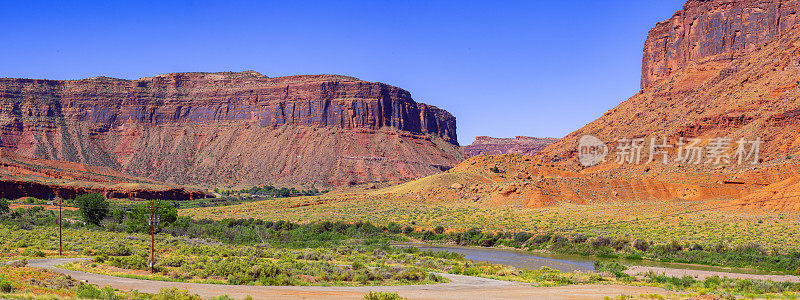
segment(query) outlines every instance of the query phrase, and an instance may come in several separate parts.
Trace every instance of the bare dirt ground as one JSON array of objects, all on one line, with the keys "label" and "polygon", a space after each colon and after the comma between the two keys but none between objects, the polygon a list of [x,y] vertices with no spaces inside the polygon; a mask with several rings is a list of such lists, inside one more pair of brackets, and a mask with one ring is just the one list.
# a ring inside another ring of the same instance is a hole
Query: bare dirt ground
[{"label": "bare dirt ground", "polygon": [[714,276],[731,278],[736,279],[754,279],[781,282],[800,282],[800,277],[791,275],[766,275],[748,274],[713,271],[668,268],[637,266],[633,266],[626,270],[625,272],[631,275],[640,275],[652,271],[657,274],[664,274],[668,276],[674,276],[678,277],[685,276],[689,276],[704,280],[705,278]]},{"label": "bare dirt ground", "polygon": [[449,279],[450,283],[427,285],[352,287],[328,287],[316,286],[288,287],[223,285],[188,283],[154,281],[124,278],[62,269],[55,266],[79,260],[75,258],[61,258],[59,259],[38,259],[29,261],[28,266],[48,269],[71,276],[75,279],[84,281],[101,286],[111,286],[118,289],[133,290],[148,293],[156,293],[163,288],[173,287],[187,290],[191,293],[206,297],[212,297],[226,294],[235,298],[243,298],[248,295],[256,299],[361,299],[366,292],[373,291],[395,292],[409,299],[581,299],[602,299],[606,296],[652,294],[669,295],[670,291],[658,288],[614,285],[581,285],[554,287],[535,287],[525,283],[501,281],[468,276],[445,274],[440,274]]}]

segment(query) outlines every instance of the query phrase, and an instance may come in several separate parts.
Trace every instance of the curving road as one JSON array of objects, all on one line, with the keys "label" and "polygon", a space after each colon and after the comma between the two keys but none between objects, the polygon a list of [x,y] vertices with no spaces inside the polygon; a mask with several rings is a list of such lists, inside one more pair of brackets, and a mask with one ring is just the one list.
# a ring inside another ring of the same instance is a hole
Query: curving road
[{"label": "curving road", "polygon": [[28,262],[29,266],[47,269],[60,273],[69,275],[73,278],[101,286],[108,286],[123,290],[136,290],[147,293],[156,293],[165,288],[173,287],[187,290],[202,297],[213,297],[227,294],[232,297],[241,299],[249,295],[256,299],[361,299],[366,292],[373,291],[395,292],[409,299],[601,299],[605,296],[651,294],[671,294],[667,291],[659,288],[610,285],[583,285],[552,287],[534,287],[525,283],[502,281],[468,276],[448,274],[439,274],[449,279],[450,283],[427,285],[348,287],[298,286],[285,287],[271,286],[218,285],[210,284],[170,282],[133,279],[62,269],[55,266],[81,260],[81,258],[56,258],[54,259],[33,259]]}]

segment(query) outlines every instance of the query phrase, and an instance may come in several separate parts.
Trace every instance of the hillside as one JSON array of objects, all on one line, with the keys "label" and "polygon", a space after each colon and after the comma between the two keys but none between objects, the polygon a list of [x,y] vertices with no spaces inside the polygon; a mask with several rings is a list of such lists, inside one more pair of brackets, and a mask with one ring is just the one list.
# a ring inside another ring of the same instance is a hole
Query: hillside
[{"label": "hillside", "polygon": [[[697,1],[691,0],[669,20],[658,24],[648,36],[644,51],[641,91],[594,121],[543,150],[540,157],[555,162],[560,166],[576,170],[581,169],[575,158],[579,139],[585,135],[594,135],[611,146],[620,138],[643,138],[645,150],[649,148],[650,138],[667,138],[674,144],[680,137],[702,139],[721,138],[754,140],[759,137],[764,141],[760,155],[762,161],[777,160],[798,154],[800,150],[800,140],[796,134],[800,128],[800,103],[797,99],[800,70],[800,29],[795,24],[797,19],[795,11],[800,5],[798,1]],[[668,152],[675,153],[675,147]]]},{"label": "hillside", "polygon": [[[762,209],[776,211],[798,211],[800,198],[791,192],[798,189],[800,142],[796,132],[800,132],[800,32],[796,12],[800,5],[799,1],[691,0],[669,20],[659,23],[650,31],[644,48],[641,91],[594,121],[550,145],[533,157],[506,155],[471,158],[450,171],[399,186],[392,191],[416,194],[421,199],[471,199],[493,206],[501,205],[535,207],[550,206],[565,203],[586,204],[619,200],[625,202],[648,201],[678,201],[723,202],[732,209]],[[583,166],[578,159],[578,142],[586,135],[595,136],[608,147],[608,156],[596,166]],[[624,149],[619,139],[642,139],[642,160],[638,163],[615,161]],[[699,163],[678,159],[680,138],[700,140],[696,146],[704,149]],[[736,158],[736,141],[763,140],[760,152],[741,163]],[[716,164],[708,162],[712,139],[726,138],[730,146],[722,151],[731,160],[727,163]],[[648,163],[651,146],[651,137],[660,143],[665,137],[672,148],[657,148],[670,158],[664,164],[659,157]]]},{"label": "hillside", "polygon": [[25,156],[103,166],[128,174],[170,183],[225,187],[261,185],[310,186],[324,187],[375,181],[399,181],[430,175],[452,167],[465,158],[457,143],[455,118],[444,110],[414,101],[407,91],[381,83],[367,82],[350,77],[330,75],[298,76],[270,78],[251,71],[238,73],[175,73],[133,80],[126,80],[103,77],[67,81],[20,79],[0,79],[0,146]]}]

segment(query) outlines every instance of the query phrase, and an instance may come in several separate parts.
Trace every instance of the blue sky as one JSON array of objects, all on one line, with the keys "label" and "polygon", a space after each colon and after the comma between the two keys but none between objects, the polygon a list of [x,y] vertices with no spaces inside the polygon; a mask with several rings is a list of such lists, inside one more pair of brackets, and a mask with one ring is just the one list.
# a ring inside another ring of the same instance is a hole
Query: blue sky
[{"label": "blue sky", "polygon": [[445,108],[457,117],[460,144],[469,144],[479,135],[506,137],[520,136],[561,137],[595,119],[638,91],[641,68],[641,52],[647,32],[656,22],[667,19],[682,6],[684,0],[531,1],[262,1],[227,3],[223,1],[91,1],[70,3],[66,1],[1,1],[0,22],[3,45],[0,49],[0,77],[76,79],[102,75],[130,79],[165,73],[192,71],[235,71],[254,70],[271,77],[300,74],[341,74],[398,86],[411,92],[415,100]]}]

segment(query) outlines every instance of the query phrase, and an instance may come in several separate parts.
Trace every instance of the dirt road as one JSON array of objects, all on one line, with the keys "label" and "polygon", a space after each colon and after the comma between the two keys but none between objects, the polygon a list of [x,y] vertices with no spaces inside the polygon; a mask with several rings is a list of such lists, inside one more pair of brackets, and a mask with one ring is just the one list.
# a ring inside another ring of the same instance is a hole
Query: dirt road
[{"label": "dirt road", "polygon": [[163,288],[173,287],[188,290],[203,297],[212,297],[226,294],[232,297],[241,299],[248,295],[256,299],[361,299],[368,291],[380,291],[395,292],[409,299],[579,299],[601,299],[605,296],[651,294],[670,294],[669,291],[657,288],[610,285],[583,285],[552,287],[534,287],[528,284],[494,280],[468,276],[445,274],[440,274],[449,279],[450,283],[430,285],[357,287],[329,287],[313,286],[291,287],[253,286],[221,285],[154,281],[125,278],[61,269],[54,266],[80,260],[75,258],[64,258],[62,259],[41,259],[29,260],[28,266],[49,269],[102,287],[111,286],[118,289],[133,290],[148,293],[156,293]]}]

